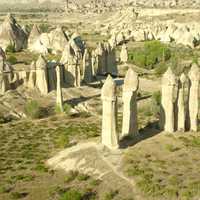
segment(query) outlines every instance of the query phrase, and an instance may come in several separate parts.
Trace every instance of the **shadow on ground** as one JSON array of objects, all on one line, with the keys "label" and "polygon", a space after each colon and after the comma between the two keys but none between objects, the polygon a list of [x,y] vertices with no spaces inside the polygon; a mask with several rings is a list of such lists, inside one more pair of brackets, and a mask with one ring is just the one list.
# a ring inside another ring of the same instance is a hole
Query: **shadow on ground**
[{"label": "shadow on ground", "polygon": [[152,137],[161,133],[162,132],[159,128],[159,121],[154,121],[156,122],[153,122],[149,124],[144,128],[139,130],[139,134],[133,138],[131,137],[125,137],[120,143],[120,147],[121,149],[125,149],[129,147],[133,146],[138,143],[142,141]]},{"label": "shadow on ground", "polygon": [[82,103],[94,98],[99,97],[100,97],[100,94],[96,95],[95,95],[88,97],[86,97],[82,96],[77,98],[73,98],[64,102],[65,103],[75,106],[79,104],[80,103]]}]

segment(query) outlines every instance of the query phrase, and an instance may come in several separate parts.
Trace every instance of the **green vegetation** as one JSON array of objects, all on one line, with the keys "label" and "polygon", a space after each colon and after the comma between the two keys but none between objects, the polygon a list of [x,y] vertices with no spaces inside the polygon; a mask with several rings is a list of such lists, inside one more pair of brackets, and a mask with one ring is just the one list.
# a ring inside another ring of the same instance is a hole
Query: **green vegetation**
[{"label": "green vegetation", "polygon": [[61,200],[82,200],[82,194],[77,190],[69,190],[65,192],[60,199]]},{"label": "green vegetation", "polygon": [[[57,152],[61,150],[65,145],[68,146],[75,144],[74,141],[78,141],[97,136],[100,131],[99,122],[92,123],[90,118],[80,118],[70,119],[63,116],[56,116],[56,120],[51,118],[33,121],[21,121],[19,122],[15,121],[5,124],[0,124],[0,150],[1,154],[0,161],[0,199],[14,199],[25,198],[29,199],[33,198],[38,199],[41,195],[41,200],[52,199],[58,200],[68,195],[63,193],[76,190],[80,192],[82,196],[81,197],[89,195],[89,200],[95,195],[98,184],[91,184],[91,182],[99,182],[84,174],[80,174],[77,172],[71,172],[68,174],[63,174],[63,172],[50,170],[45,164],[46,160]],[[86,186],[92,190],[90,195],[89,191],[83,190]],[[53,189],[56,185],[62,189],[58,191]],[[71,193],[72,197],[77,195]],[[62,141],[58,138],[62,138],[63,137]]]},{"label": "green vegetation", "polygon": [[161,135],[143,142],[128,151],[125,157],[124,168],[125,172],[129,177],[133,177],[136,182],[137,189],[143,193],[145,199],[162,199],[169,200],[174,199],[189,200],[198,199],[200,195],[200,191],[199,170],[197,166],[200,164],[199,156],[200,140],[200,136],[191,134],[183,137],[180,133],[176,135]]},{"label": "green vegetation", "polygon": [[42,109],[37,101],[33,100],[31,100],[27,102],[24,109],[25,113],[27,116],[28,117],[32,119],[37,119],[41,118],[43,113],[42,114]]},{"label": "green vegetation", "polygon": [[7,59],[8,62],[12,65],[13,65],[17,64],[18,60],[17,59],[14,55],[10,55]]},{"label": "green vegetation", "polygon": [[[72,106],[66,103],[63,105],[63,109],[65,114],[69,114],[72,107],[70,107]],[[60,113],[61,113],[60,107],[59,106],[55,106],[55,113],[59,114]]]},{"label": "green vegetation", "polygon": [[158,41],[149,41],[144,43],[144,48],[136,50],[132,52],[129,52],[129,61],[141,67],[143,67],[147,69],[152,69],[154,68],[156,64],[163,63],[168,60],[169,60],[171,56],[171,52],[167,45],[164,44]]},{"label": "green vegetation", "polygon": [[104,200],[111,200],[115,198],[118,194],[118,190],[113,190],[109,191],[109,192],[105,194]]},{"label": "green vegetation", "polygon": [[183,71],[187,71],[190,69],[189,68],[188,64],[184,64],[184,62],[188,63],[188,61],[192,63],[198,63],[198,57],[200,56],[200,52],[199,49],[192,49],[184,47],[180,48],[178,48],[172,44],[167,45],[162,43],[158,41],[148,41],[144,42],[141,42],[136,44],[132,44],[129,48],[129,62],[138,66],[149,70],[153,70],[154,74],[158,77],[159,77],[166,71],[168,67],[171,67],[175,74],[180,75]]},{"label": "green vegetation", "polygon": [[15,45],[13,44],[9,44],[11,45],[8,45],[5,51],[7,52],[5,53],[15,53]]},{"label": "green vegetation", "polygon": [[44,23],[39,25],[39,30],[40,28],[41,32],[45,33],[49,32],[51,26],[50,25],[46,23],[45,25]]}]

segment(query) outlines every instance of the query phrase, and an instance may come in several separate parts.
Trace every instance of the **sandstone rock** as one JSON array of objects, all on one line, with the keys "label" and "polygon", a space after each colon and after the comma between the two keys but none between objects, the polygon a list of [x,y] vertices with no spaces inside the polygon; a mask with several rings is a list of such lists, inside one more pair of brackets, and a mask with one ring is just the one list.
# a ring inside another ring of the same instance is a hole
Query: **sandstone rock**
[{"label": "sandstone rock", "polygon": [[199,67],[195,64],[193,64],[189,73],[190,83],[190,88],[189,105],[189,112],[190,126],[190,130],[195,132],[198,131],[198,120],[199,102],[199,90],[200,72]]},{"label": "sandstone rock", "polygon": [[32,62],[31,65],[30,70],[29,77],[27,85],[28,88],[33,89],[35,88],[36,84],[36,69],[35,62]]},{"label": "sandstone rock", "polygon": [[123,44],[120,55],[120,61],[123,63],[127,63],[128,59],[128,52],[126,44]]},{"label": "sandstone rock", "polygon": [[170,132],[171,133],[175,132],[175,111],[176,107],[175,105],[177,98],[177,82],[176,77],[173,73],[170,67],[168,69],[163,76],[162,81],[162,95],[161,106],[162,104],[161,110],[161,125],[164,129],[166,132]]},{"label": "sandstone rock", "polygon": [[63,98],[61,84],[61,70],[59,64],[56,68],[57,82],[57,93],[56,100],[56,104],[62,113],[63,111],[64,113],[63,104]]},{"label": "sandstone rock", "polygon": [[11,14],[8,14],[4,21],[0,27],[0,41],[1,47],[5,50],[9,45],[13,45],[16,51],[18,51],[26,47],[27,43],[27,35],[25,34],[23,30]]},{"label": "sandstone rock", "polygon": [[86,48],[83,58],[83,81],[86,83],[91,83],[93,79],[93,72],[94,74],[92,67],[91,56],[90,51],[89,53],[87,49]]},{"label": "sandstone rock", "polygon": [[139,79],[137,74],[130,68],[127,72],[127,73],[124,80],[123,93],[123,98],[122,96],[123,102],[123,113],[122,132],[122,137],[129,136],[133,136],[137,135],[138,131],[137,112],[137,91],[139,87]]},{"label": "sandstone rock", "polygon": [[186,130],[186,119],[187,113],[186,113],[188,109],[187,108],[188,104],[187,99],[188,101],[188,81],[186,75],[183,73],[180,78],[179,85],[178,102],[178,131],[182,131],[185,132]]},{"label": "sandstone rock", "polygon": [[45,95],[48,94],[48,85],[47,68],[47,64],[43,56],[41,55],[40,55],[36,63],[36,86],[39,90],[41,93],[41,94]]},{"label": "sandstone rock", "polygon": [[116,85],[111,76],[109,75],[107,78],[105,83],[102,89],[101,98],[102,98],[103,106],[102,126],[102,144],[111,149],[117,149],[119,146],[119,137],[117,133],[117,104],[116,89]]},{"label": "sandstone rock", "polygon": [[30,33],[28,40],[28,48],[30,48],[39,38],[41,34],[41,33],[37,25],[35,23]]}]

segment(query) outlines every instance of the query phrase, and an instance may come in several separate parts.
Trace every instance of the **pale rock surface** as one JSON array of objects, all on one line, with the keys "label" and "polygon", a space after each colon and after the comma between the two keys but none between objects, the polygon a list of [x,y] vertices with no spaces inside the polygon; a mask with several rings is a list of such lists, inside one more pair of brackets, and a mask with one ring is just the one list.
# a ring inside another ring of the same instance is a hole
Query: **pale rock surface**
[{"label": "pale rock surface", "polygon": [[70,44],[67,44],[64,51],[60,62],[65,66],[65,83],[69,86],[80,87],[81,83],[80,65],[80,59],[79,57],[71,46]]},{"label": "pale rock surface", "polygon": [[128,59],[128,50],[126,44],[123,44],[122,47],[120,55],[120,61],[123,63],[127,63]]},{"label": "pale rock surface", "polygon": [[122,100],[123,98],[123,115],[122,130],[122,134],[121,136],[122,138],[128,136],[133,136],[137,135],[138,131],[137,111],[137,93],[139,86],[139,78],[137,74],[137,73],[134,72],[133,69],[129,68],[129,70],[128,70],[124,80],[123,93]]},{"label": "pale rock surface", "polygon": [[36,63],[36,86],[38,90],[39,88],[39,92],[40,91],[42,95],[47,95],[48,93],[48,85],[47,68],[47,64],[43,56],[41,55],[40,55]]},{"label": "pale rock surface", "polygon": [[54,51],[61,51],[61,53],[64,49],[68,41],[68,39],[66,35],[65,34],[65,33],[61,27],[57,27],[55,30],[51,31],[49,35],[50,39],[51,49]]},{"label": "pale rock surface", "polygon": [[63,98],[61,84],[61,70],[59,64],[56,68],[57,82],[57,93],[56,100],[56,104],[62,113],[63,111],[64,113],[63,104]]},{"label": "pale rock surface", "polygon": [[102,144],[111,149],[117,149],[119,146],[119,137],[117,131],[117,102],[116,89],[116,85],[114,81],[110,75],[109,75],[106,80],[102,89],[101,95],[103,106],[102,126]]},{"label": "pale rock surface", "polygon": [[27,43],[27,36],[23,30],[11,14],[8,14],[5,19],[4,21],[0,27],[0,41],[1,47],[5,50],[9,45],[13,45],[16,51],[18,51],[26,47]]},{"label": "pale rock surface", "polygon": [[30,70],[29,77],[27,85],[28,88],[33,89],[35,88],[36,84],[36,69],[35,62],[32,62],[31,65]]},{"label": "pale rock surface", "polygon": [[199,102],[199,90],[200,72],[199,67],[195,64],[193,64],[189,73],[190,83],[190,88],[189,105],[189,112],[190,126],[190,130],[195,132],[198,131],[198,120]]},{"label": "pale rock surface", "polygon": [[162,78],[162,97],[161,104],[162,108],[161,113],[161,124],[165,131],[168,132],[172,133],[175,132],[175,108],[176,110],[175,104],[177,100],[177,82],[176,77],[172,71],[171,68],[168,68],[168,69],[165,73]]},{"label": "pale rock surface", "polygon": [[180,77],[179,84],[178,102],[178,131],[186,132],[186,119],[187,113],[186,113],[188,109],[187,110],[188,101],[187,103],[188,97],[188,81],[186,76],[183,72]]},{"label": "pale rock surface", "polygon": [[30,48],[39,38],[41,34],[41,33],[37,25],[35,24],[34,24],[29,36],[28,41],[28,48]]}]

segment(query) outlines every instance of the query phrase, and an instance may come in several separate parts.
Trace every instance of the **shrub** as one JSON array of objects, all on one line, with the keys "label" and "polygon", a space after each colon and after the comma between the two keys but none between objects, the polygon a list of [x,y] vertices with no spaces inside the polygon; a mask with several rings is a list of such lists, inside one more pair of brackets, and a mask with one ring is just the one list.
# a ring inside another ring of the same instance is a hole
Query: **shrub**
[{"label": "shrub", "polygon": [[38,102],[34,100],[30,100],[32,101],[27,102],[24,109],[26,115],[32,119],[37,119],[41,117],[42,115],[42,108],[40,107]]},{"label": "shrub", "polygon": [[62,200],[81,200],[82,199],[82,195],[79,191],[72,189],[69,190],[63,194],[61,198],[59,199]]},{"label": "shrub", "polygon": [[13,44],[9,44],[6,49],[6,51],[5,49],[6,53],[15,53],[15,45]]},{"label": "shrub", "polygon": [[11,56],[8,57],[7,60],[10,64],[15,65],[13,64],[17,64],[17,62],[18,62],[16,57],[11,55]]},{"label": "shrub", "polygon": [[40,27],[41,32],[45,33],[49,31],[50,27],[50,25],[46,24],[40,24],[39,29]]},{"label": "shrub", "polygon": [[171,58],[171,52],[169,48],[164,44],[158,41],[147,41],[149,42],[145,42],[144,47],[143,49],[139,49],[132,51],[134,52],[129,53],[129,60],[135,64],[141,67],[143,67],[147,69],[153,69],[155,64],[163,63]]},{"label": "shrub", "polygon": [[[71,109],[71,105],[70,105],[66,103],[63,105],[63,107],[64,113],[69,114]],[[61,110],[59,105],[56,105],[55,108],[55,113],[59,113],[57,114],[61,113]]]},{"label": "shrub", "polygon": [[160,113],[161,98],[161,92],[159,91],[155,92],[154,92],[152,96],[152,100],[151,109],[155,116],[156,115]]},{"label": "shrub", "polygon": [[119,190],[111,190],[111,191],[105,194],[104,200],[111,200],[115,198],[115,196],[117,196],[119,192],[117,191]]}]

